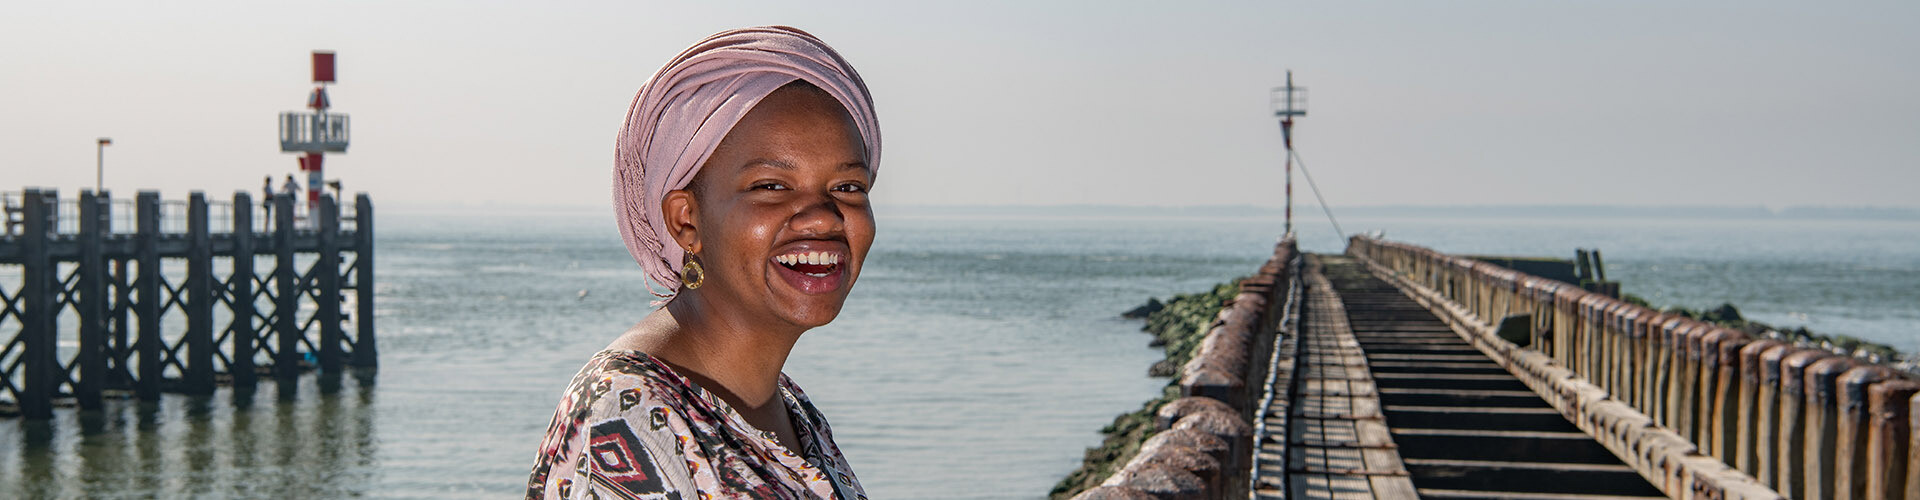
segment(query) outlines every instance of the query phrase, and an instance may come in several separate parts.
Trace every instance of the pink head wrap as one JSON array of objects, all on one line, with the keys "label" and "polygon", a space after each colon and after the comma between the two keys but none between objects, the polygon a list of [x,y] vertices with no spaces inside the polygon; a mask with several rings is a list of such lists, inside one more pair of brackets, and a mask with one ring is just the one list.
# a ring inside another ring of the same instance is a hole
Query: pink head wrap
[{"label": "pink head wrap", "polygon": [[670,297],[681,287],[680,274],[685,252],[673,239],[659,211],[665,194],[685,188],[727,133],[763,98],[788,83],[801,79],[825,91],[845,107],[864,142],[870,170],[877,173],[881,149],[879,130],[870,93],[856,71],[833,49],[810,34],[794,28],[775,26],[730,30],[713,35],[681,53],[652,76],[637,92],[617,141],[612,193],[620,231],[628,250],[652,280],[667,288],[668,293],[653,292],[656,296]]}]

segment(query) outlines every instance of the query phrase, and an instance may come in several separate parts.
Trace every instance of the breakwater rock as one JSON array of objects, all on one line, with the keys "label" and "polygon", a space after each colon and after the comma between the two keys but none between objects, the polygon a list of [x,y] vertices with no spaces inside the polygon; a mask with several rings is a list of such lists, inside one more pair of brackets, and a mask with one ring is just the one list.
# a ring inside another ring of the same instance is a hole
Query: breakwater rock
[{"label": "breakwater rock", "polygon": [[1139,410],[1117,416],[1102,432],[1106,436],[1101,445],[1087,450],[1083,464],[1051,489],[1050,499],[1130,498],[1223,498],[1245,494],[1247,472],[1251,465],[1252,405],[1265,374],[1265,361],[1272,345],[1274,304],[1284,300],[1285,285],[1298,248],[1290,237],[1277,244],[1273,257],[1252,276],[1218,285],[1206,293],[1178,295],[1163,303],[1152,301],[1126,315],[1145,314],[1145,330],[1154,336],[1150,344],[1162,347],[1167,355],[1150,369],[1150,374],[1172,378],[1160,395],[1144,403]]}]

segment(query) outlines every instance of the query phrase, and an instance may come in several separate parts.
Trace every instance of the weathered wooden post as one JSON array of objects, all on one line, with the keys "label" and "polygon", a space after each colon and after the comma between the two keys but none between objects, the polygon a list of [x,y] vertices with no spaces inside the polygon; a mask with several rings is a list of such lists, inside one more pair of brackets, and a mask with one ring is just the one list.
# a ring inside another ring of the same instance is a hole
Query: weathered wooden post
[{"label": "weathered wooden post", "polygon": [[374,319],[375,289],[374,210],[369,197],[362,193],[356,196],[355,221],[355,289],[357,310],[355,316],[356,327],[355,348],[352,357],[354,366],[376,367],[378,353]]},{"label": "weathered wooden post", "polygon": [[1884,366],[1864,365],[1849,370],[1841,375],[1838,382],[1838,391],[1836,432],[1837,454],[1829,458],[1835,465],[1836,498],[1843,500],[1865,500],[1868,496],[1868,454],[1871,419],[1869,412],[1869,388],[1898,376]]},{"label": "weathered wooden post", "polygon": [[1650,391],[1649,396],[1651,410],[1648,414],[1658,425],[1674,428],[1675,418],[1671,409],[1675,404],[1669,400],[1674,385],[1678,383],[1674,374],[1676,370],[1675,363],[1678,347],[1675,342],[1679,337],[1678,332],[1686,323],[1686,318],[1673,315],[1665,315],[1666,319],[1657,325],[1650,338],[1652,342],[1652,362],[1642,371],[1649,374]]},{"label": "weathered wooden post", "polygon": [[[1907,461],[1904,474],[1904,496],[1890,497],[1911,499],[1920,498],[1920,394],[1915,394],[1906,398],[1906,404]],[[1893,408],[1904,403],[1890,396],[1886,406],[1890,410],[1885,414],[1894,426],[1898,425]],[[1891,478],[1885,487],[1889,492],[1902,489]],[[1892,465],[1889,459],[1889,472],[1893,475],[1901,474],[1902,469]],[[1885,434],[1890,440],[1898,431],[1890,428]],[[1889,444],[1889,450],[1895,445]]]},{"label": "weathered wooden post", "polygon": [[1788,498],[1801,498],[1804,490],[1804,476],[1806,452],[1806,370],[1810,365],[1831,356],[1823,351],[1812,349],[1805,349],[1790,353],[1780,361],[1780,408],[1777,449],[1775,489]]},{"label": "weathered wooden post", "polygon": [[1632,397],[1632,370],[1635,366],[1632,355],[1634,322],[1640,315],[1646,313],[1645,309],[1637,306],[1625,305],[1619,311],[1610,331],[1609,356],[1610,361],[1607,367],[1608,390],[1613,398],[1623,402],[1630,401]]},{"label": "weathered wooden post", "polygon": [[1784,390],[1783,361],[1786,356],[1801,349],[1787,344],[1780,344],[1763,350],[1760,355],[1760,379],[1757,391],[1758,415],[1755,421],[1754,436],[1756,460],[1756,478],[1763,484],[1771,488],[1779,489],[1779,470],[1782,466],[1780,448],[1784,447],[1787,440],[1781,417],[1786,402],[1796,400],[1786,396]]},{"label": "weathered wooden post", "polygon": [[159,199],[156,191],[139,191],[136,197],[136,224],[137,228],[135,257],[138,275],[134,282],[137,296],[134,313],[137,324],[135,347],[138,352],[138,369],[135,382],[135,392],[141,400],[156,401],[160,398],[161,384],[163,336],[160,325],[160,316],[162,308],[160,261],[158,250],[159,232]]},{"label": "weathered wooden post", "polygon": [[1683,414],[1682,419],[1689,432],[1683,435],[1698,445],[1701,453],[1713,456],[1708,420],[1704,418],[1705,410],[1709,405],[1708,399],[1711,395],[1710,381],[1704,377],[1714,371],[1710,365],[1713,361],[1706,353],[1712,347],[1707,344],[1707,337],[1713,334],[1716,327],[1704,322],[1699,322],[1686,338],[1687,359],[1686,372],[1681,374],[1686,380]]},{"label": "weathered wooden post", "polygon": [[1686,320],[1679,323],[1677,329],[1673,330],[1669,342],[1669,347],[1671,362],[1667,364],[1665,373],[1669,382],[1666,392],[1667,400],[1666,407],[1667,419],[1664,424],[1672,429],[1683,438],[1691,442],[1698,443],[1691,420],[1693,409],[1691,404],[1693,376],[1697,373],[1690,358],[1694,353],[1692,340],[1694,331],[1703,325],[1695,321]]},{"label": "weathered wooden post", "polygon": [[254,343],[259,331],[254,326],[256,311],[255,294],[253,288],[255,281],[254,238],[251,197],[242,190],[234,195],[231,272],[228,279],[230,298],[229,304],[232,318],[229,328],[231,351],[229,370],[233,386],[239,390],[251,389],[257,382],[254,363]]},{"label": "weathered wooden post", "polygon": [[1768,400],[1772,393],[1762,388],[1763,384],[1777,382],[1777,357],[1771,361],[1775,364],[1771,382],[1765,378],[1762,363],[1766,362],[1763,353],[1781,348],[1782,343],[1772,340],[1759,340],[1743,346],[1737,354],[1739,358],[1738,390],[1733,407],[1737,413],[1733,431],[1735,442],[1733,466],[1753,476],[1763,484],[1769,483],[1771,479],[1763,475],[1759,447],[1769,445],[1772,441],[1759,441],[1759,425],[1769,424],[1772,420],[1762,415],[1775,411],[1776,401]]},{"label": "weathered wooden post", "polygon": [[19,404],[24,417],[30,419],[50,419],[52,415],[52,398],[57,393],[59,381],[65,377],[56,352],[58,307],[56,287],[59,281],[56,276],[57,262],[50,258],[49,247],[50,233],[54,230],[57,201],[55,193],[28,188],[23,194],[22,261],[24,276],[20,293],[22,306],[22,367],[25,371]]},{"label": "weathered wooden post", "polygon": [[1634,362],[1632,368],[1634,379],[1630,404],[1641,413],[1650,416],[1655,414],[1653,400],[1655,392],[1653,384],[1657,378],[1650,375],[1655,361],[1655,347],[1658,325],[1662,324],[1669,317],[1664,313],[1650,311],[1636,320],[1634,337]]},{"label": "weathered wooden post", "polygon": [[338,206],[332,196],[322,195],[319,200],[317,219],[317,245],[318,255],[312,271],[319,292],[316,301],[316,321],[319,326],[320,345],[317,354],[321,371],[337,373],[342,365],[340,308],[341,302],[339,250],[336,239],[339,228]]},{"label": "weathered wooden post", "polygon": [[1709,412],[1716,455],[1731,466],[1737,461],[1738,431],[1742,418],[1748,414],[1748,407],[1740,405],[1739,398],[1741,384],[1739,374],[1742,359],[1740,355],[1742,349],[1751,343],[1752,339],[1739,332],[1722,328],[1714,345],[1716,370]]},{"label": "weathered wooden post", "polygon": [[1857,365],[1851,358],[1833,356],[1807,366],[1804,383],[1806,428],[1804,493],[1806,497],[1824,499],[1836,498],[1837,465],[1834,459],[1839,453],[1837,397],[1839,376]]},{"label": "weathered wooden post", "polygon": [[78,264],[79,280],[78,315],[80,319],[76,357],[79,368],[79,377],[74,389],[78,405],[84,410],[99,410],[102,406],[102,394],[107,374],[107,304],[111,300],[107,286],[107,269],[102,249],[103,234],[108,230],[106,220],[109,199],[104,195],[84,190],[80,193],[79,222],[79,239],[81,254]]},{"label": "weathered wooden post", "polygon": [[274,216],[276,220],[274,231],[275,271],[274,279],[276,287],[274,316],[275,320],[274,333],[278,341],[274,359],[276,377],[284,379],[296,377],[300,372],[299,340],[305,335],[299,328],[297,316],[299,290],[298,286],[299,274],[294,268],[294,197],[281,196],[275,198]]},{"label": "weathered wooden post", "polygon": [[212,249],[210,235],[208,204],[202,191],[192,191],[189,196],[187,229],[188,233],[185,313],[187,317],[185,370],[181,387],[187,394],[211,394],[215,388],[213,359],[215,351],[212,314],[216,300],[213,293]]}]

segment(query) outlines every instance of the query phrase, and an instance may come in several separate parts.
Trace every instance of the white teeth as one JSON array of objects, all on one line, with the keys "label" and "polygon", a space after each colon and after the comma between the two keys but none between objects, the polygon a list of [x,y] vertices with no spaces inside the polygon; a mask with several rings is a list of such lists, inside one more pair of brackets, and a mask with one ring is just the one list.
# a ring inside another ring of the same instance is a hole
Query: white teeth
[{"label": "white teeth", "polygon": [[840,260],[840,255],[833,252],[816,251],[800,253],[779,255],[775,257],[776,262],[786,265],[837,265]]}]

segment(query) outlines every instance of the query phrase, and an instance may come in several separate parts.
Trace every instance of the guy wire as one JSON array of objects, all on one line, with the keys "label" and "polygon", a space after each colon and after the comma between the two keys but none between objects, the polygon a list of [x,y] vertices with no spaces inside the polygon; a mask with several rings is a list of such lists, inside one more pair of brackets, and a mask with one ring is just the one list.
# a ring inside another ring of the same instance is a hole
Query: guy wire
[{"label": "guy wire", "polygon": [[1340,247],[1344,248],[1347,243],[1346,239],[1347,235],[1340,226],[1332,213],[1329,205],[1325,200],[1302,159],[1295,150],[1289,148],[1288,152],[1299,165],[1302,172],[1309,185],[1336,232],[1336,237],[1339,241]]}]

